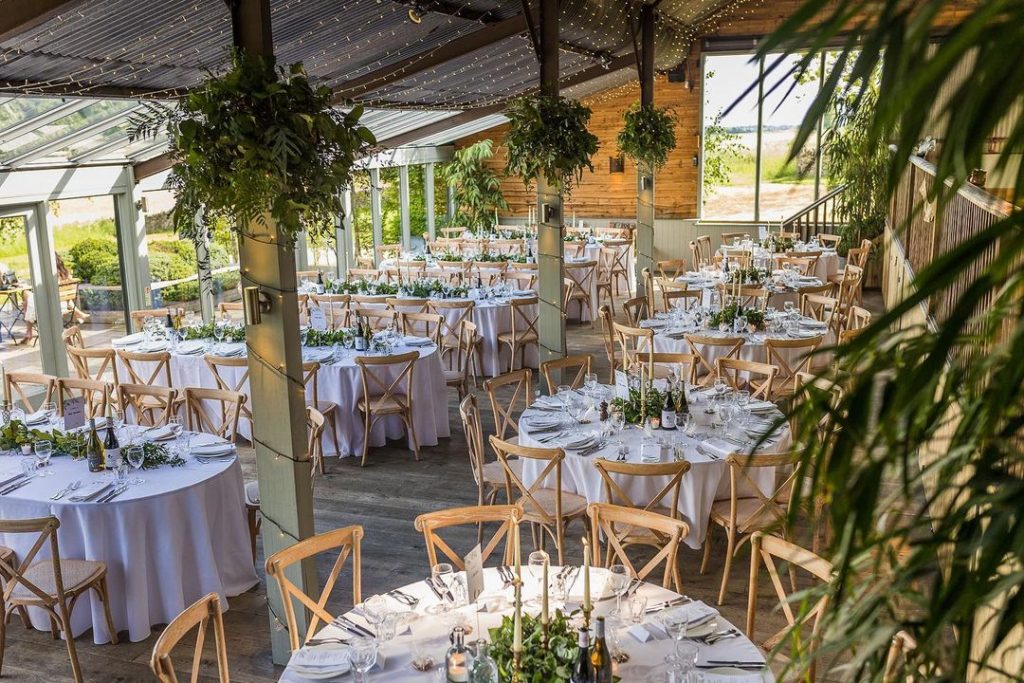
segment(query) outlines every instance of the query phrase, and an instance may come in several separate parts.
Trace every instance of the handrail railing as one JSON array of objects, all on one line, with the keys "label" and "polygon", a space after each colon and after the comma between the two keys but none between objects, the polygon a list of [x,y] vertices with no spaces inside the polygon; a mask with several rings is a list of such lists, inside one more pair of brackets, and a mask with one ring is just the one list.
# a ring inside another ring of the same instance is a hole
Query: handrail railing
[{"label": "handrail railing", "polygon": [[801,209],[796,213],[782,221],[783,231],[800,233],[801,238],[805,240],[816,234],[824,232],[834,232],[836,227],[841,221],[837,220],[836,209],[838,198],[846,189],[847,184],[843,184],[831,190],[812,203]]}]

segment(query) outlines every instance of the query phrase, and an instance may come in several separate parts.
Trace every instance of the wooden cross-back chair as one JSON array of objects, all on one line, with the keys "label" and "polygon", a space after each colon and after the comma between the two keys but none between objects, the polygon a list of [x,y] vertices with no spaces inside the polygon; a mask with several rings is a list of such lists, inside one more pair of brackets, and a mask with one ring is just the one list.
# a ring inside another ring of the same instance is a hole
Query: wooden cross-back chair
[{"label": "wooden cross-back chair", "polygon": [[[507,441],[517,441],[519,433],[518,417],[516,410],[520,413],[530,406],[533,398],[532,381],[532,371],[528,369],[521,369],[489,379],[484,382],[484,388],[487,393],[491,406],[497,438]],[[506,401],[500,394],[506,391],[511,392]]]},{"label": "wooden cross-back chair", "polygon": [[[738,359],[742,347],[746,339],[742,337],[721,337],[696,334],[688,334],[684,336],[696,361],[695,372],[695,381],[701,386],[712,386],[717,376],[717,367],[714,363],[718,357]],[[724,353],[714,356],[709,353],[702,353],[702,347],[717,348],[724,349]]]},{"label": "wooden cross-back chair", "polygon": [[35,410],[29,397],[33,388],[41,388],[43,395],[42,403],[48,403],[53,401],[57,380],[55,376],[39,373],[14,371],[6,373],[7,393],[15,405],[20,405],[27,415]]},{"label": "wooden cross-back chair", "polygon": [[400,281],[405,282],[414,282],[421,279],[425,276],[426,268],[426,261],[406,261],[398,260],[397,265],[398,273]]},{"label": "wooden cross-back chair", "polygon": [[586,242],[575,240],[568,240],[564,242],[563,253],[563,257],[566,259],[579,259],[585,255]]},{"label": "wooden cross-back chair", "polygon": [[842,278],[835,287],[836,297],[838,301],[838,311],[845,316],[852,306],[861,302],[864,269],[852,264],[847,263],[842,273]]},{"label": "wooden cross-back chair", "polygon": [[793,231],[786,231],[779,229],[778,237],[783,240],[795,240],[800,239],[801,236],[799,232]]},{"label": "wooden cross-back chair", "polygon": [[[217,310],[218,314],[222,317],[226,315],[228,317],[233,321],[238,322],[244,320],[244,312],[242,302],[231,302],[223,301],[218,303]],[[300,316],[303,312],[300,306]]]},{"label": "wooden cross-back chair", "polygon": [[175,388],[140,384],[121,383],[117,388],[118,397],[122,415],[127,422],[129,410],[134,413],[136,424],[141,425],[155,427],[165,426],[177,410],[178,400],[178,392]]},{"label": "wooden cross-back chair", "polygon": [[469,262],[459,261],[444,261],[440,260],[435,262],[437,266],[447,278],[451,284],[461,284],[468,276]]},{"label": "wooden cross-back chair", "polygon": [[775,262],[778,268],[785,269],[788,264],[794,270],[801,275],[808,276],[814,274],[814,260],[807,258],[787,256],[775,257]]},{"label": "wooden cross-back chair", "polygon": [[83,335],[81,329],[78,325],[71,325],[62,331],[62,341],[66,347],[69,346],[73,346],[77,348],[85,348],[85,344]]},{"label": "wooden cross-back chair", "polygon": [[537,278],[536,274],[526,271],[510,271],[505,272],[503,278],[505,283],[514,289],[522,291],[530,290],[534,290],[537,283]]},{"label": "wooden cross-back chair", "polygon": [[400,316],[404,313],[428,313],[428,299],[424,298],[404,297],[390,297],[386,301],[387,308],[396,312]]},{"label": "wooden cross-back chair", "polygon": [[641,270],[640,281],[643,289],[648,315],[653,316],[657,311],[657,301],[654,278],[650,268],[644,268]]},{"label": "wooden cross-back chair", "polygon": [[[727,549],[718,599],[719,606],[724,602],[733,559],[737,550],[754,532],[777,528],[784,533],[788,506],[793,486],[799,470],[798,456],[793,453],[765,454],[758,453],[754,455],[730,454],[726,460],[729,467],[730,498],[713,503],[705,542],[701,573],[706,571],[710,555],[712,533],[715,526],[721,526],[727,534]],[[762,468],[792,468],[781,476],[776,472],[776,482],[769,493],[762,491],[750,474]]]},{"label": "wooden cross-back chair", "polygon": [[[206,354],[204,360],[214,378],[218,389],[246,394],[248,389],[249,375],[248,359],[244,357],[228,357]],[[252,416],[251,409],[244,403],[240,408],[239,418],[248,420],[252,425]],[[226,370],[228,368],[238,368],[240,372],[236,381],[229,381]]]},{"label": "wooden cross-back chair", "polygon": [[414,312],[401,312],[399,316],[402,333],[407,336],[415,336],[429,339],[440,347],[444,320],[442,316],[436,313]]},{"label": "wooden cross-back chair", "polygon": [[[595,564],[601,565],[601,538],[605,539],[606,567],[614,562],[624,564],[630,576],[643,581],[662,564],[662,586],[681,593],[683,589],[677,559],[679,544],[689,533],[689,526],[685,521],[645,510],[608,503],[593,503],[588,506]],[[629,529],[629,534],[636,530],[643,530],[649,538],[661,540],[647,544],[659,549],[641,568],[637,569],[630,557],[622,540],[623,528]]]},{"label": "wooden cross-back chair", "polygon": [[655,268],[658,276],[668,280],[675,281],[680,277],[686,274],[688,266],[686,259],[668,259],[655,262]]},{"label": "wooden cross-back chair", "polygon": [[355,280],[364,279],[374,281],[379,277],[380,273],[376,267],[349,267],[346,272],[346,276],[348,280]]},{"label": "wooden cross-back chair", "polygon": [[[187,387],[184,391],[188,430],[209,433],[232,443],[236,442],[238,434],[238,423],[243,407],[247,401],[245,394],[229,390]],[[219,416],[214,417],[207,408],[206,401],[217,404]]]},{"label": "wooden cross-back chair", "polygon": [[731,245],[736,238],[739,238],[741,240],[749,238],[749,233],[745,232],[721,232],[720,238],[723,244],[727,244]]},{"label": "wooden cross-back chair", "polygon": [[[558,565],[564,565],[564,539],[566,527],[575,519],[583,519],[585,526],[587,502],[585,497],[562,490],[562,469],[565,453],[561,448],[539,448],[523,446],[491,436],[489,441],[505,471],[506,489],[509,501],[523,508],[522,521],[530,523],[535,547],[543,549],[545,534],[555,541],[558,552]],[[537,460],[546,463],[530,487],[524,483],[521,475],[513,466],[513,458]],[[545,485],[550,476],[554,478],[553,486]]]},{"label": "wooden cross-back chair", "polygon": [[618,345],[622,355],[622,368],[627,371],[633,364],[642,364],[649,377],[653,377],[653,363],[651,357],[654,344],[654,330],[650,329],[628,326],[614,323],[613,328]]},{"label": "wooden cross-back chair", "polygon": [[367,323],[373,331],[381,331],[387,329],[389,325],[394,325],[397,320],[397,314],[394,310],[360,307],[356,307],[352,314],[365,319]]},{"label": "wooden cross-back chair", "polygon": [[65,403],[69,398],[84,398],[85,415],[87,419],[104,417],[110,404],[114,390],[114,385],[101,380],[78,378],[58,378],[56,385],[58,398],[58,412],[63,416]]},{"label": "wooden cross-back chair", "polygon": [[475,302],[471,300],[432,300],[427,303],[429,312],[442,316],[441,332],[442,360],[458,349],[463,321],[474,321]]},{"label": "wooden cross-back chair", "polygon": [[521,255],[526,253],[526,240],[522,239],[499,239],[490,241],[490,247],[493,253],[503,255]]},{"label": "wooden cross-back chair", "polygon": [[154,646],[150,662],[150,667],[159,683],[177,683],[178,679],[171,656],[172,652],[185,636],[194,630],[196,634],[189,680],[193,683],[198,683],[203,659],[203,652],[209,627],[212,623],[218,683],[229,683],[229,674],[225,634],[220,605],[220,599],[217,593],[209,593],[178,614],[166,627]]},{"label": "wooden cross-back chair", "polygon": [[511,320],[510,331],[498,333],[497,339],[500,346],[510,348],[510,360],[509,371],[514,370],[516,353],[520,354],[520,368],[526,368],[525,357],[527,349],[532,345],[539,345],[538,323],[539,317],[539,297],[534,296],[525,298],[515,298],[511,300],[509,308]]},{"label": "wooden cross-back chair", "polygon": [[605,248],[615,249],[615,257],[611,272],[616,296],[620,295],[620,284],[625,283],[628,292],[630,267],[629,258],[631,247],[631,240],[618,238],[604,241]]},{"label": "wooden cross-back chair", "polygon": [[349,316],[350,294],[310,294],[310,301],[324,312],[324,316],[327,323],[328,328],[332,330],[348,326],[349,322]]},{"label": "wooden cross-back chair", "polygon": [[575,302],[579,307],[579,321],[583,320],[585,311],[591,311],[593,304],[591,290],[595,280],[597,269],[597,261],[591,260],[572,264],[565,268],[565,281],[566,289],[564,301],[564,311],[568,314],[570,304]]},{"label": "wooden cross-back chair", "polygon": [[175,315],[183,312],[183,309],[166,307],[147,309],[137,309],[130,312],[130,317],[133,327],[138,327],[144,322],[146,318],[150,318],[164,322],[168,315]]},{"label": "wooden cross-back chair", "polygon": [[[119,377],[115,351],[111,348],[94,348],[90,349],[71,346],[65,346],[76,376],[83,379],[110,381],[115,385],[119,382]],[[108,375],[112,380],[107,379]]]},{"label": "wooden cross-back chair", "polygon": [[364,416],[363,448],[361,465],[366,466],[372,428],[381,419],[390,416],[399,416],[406,427],[413,448],[415,459],[419,461],[419,447],[412,413],[415,363],[419,358],[418,352],[413,351],[408,353],[381,357],[365,356],[356,357],[355,361],[359,368],[362,388],[362,394],[357,402],[357,408]]},{"label": "wooden cross-back chair", "polygon": [[820,258],[820,252],[813,251],[805,252],[792,251],[784,254],[774,256],[776,263],[780,263],[787,261],[797,263],[808,261],[806,265],[807,269],[803,274],[812,275],[815,271],[818,262]]},{"label": "wooden cross-back chair", "polygon": [[[55,516],[29,519],[0,519],[0,534],[37,534],[35,541],[18,562],[11,555],[0,560],[0,574],[3,578],[3,612],[0,621],[0,664],[5,650],[7,608],[38,608],[45,611],[50,620],[52,636],[56,639],[62,632],[68,651],[74,680],[80,683],[83,679],[77,655],[71,621],[71,615],[80,597],[92,589],[101,602],[111,645],[116,645],[118,641],[109,606],[109,595],[106,578],[107,568],[103,562],[61,558],[57,531],[61,523]],[[49,559],[37,559],[45,547],[49,553]]]},{"label": "wooden cross-back chair", "polygon": [[[738,297],[742,305],[746,309],[763,309],[769,292],[763,287],[758,285],[740,284]],[[728,297],[732,296],[733,289],[728,283],[719,283],[716,287],[720,298],[718,299],[724,304]]]},{"label": "wooden cross-back chair", "polygon": [[459,238],[467,231],[467,227],[449,227],[441,228],[440,231],[445,239],[455,239]]},{"label": "wooden cross-back chair", "polygon": [[836,298],[819,294],[801,294],[800,301],[800,310],[803,315],[825,323],[832,330],[838,333],[839,325],[842,318],[838,311],[838,302]]},{"label": "wooden cross-back chair", "polygon": [[493,286],[502,280],[507,269],[507,262],[481,261],[476,261],[471,264],[470,273],[474,285],[478,282],[484,286]]},{"label": "wooden cross-back chair", "polygon": [[[303,381],[307,396],[307,407],[312,407],[323,417],[330,430],[335,448],[335,453],[340,456],[341,452],[335,419],[339,408],[338,403],[322,400],[319,393],[319,372],[321,368],[320,363],[313,361],[304,361],[302,365]],[[321,457],[317,463],[320,473],[325,473],[325,460]],[[320,448],[322,452],[322,435],[325,430],[321,429]]]},{"label": "wooden cross-back chair", "polygon": [[458,397],[460,401],[469,391],[469,375],[471,363],[478,338],[477,327],[475,323],[465,320],[462,324],[462,330],[460,336],[460,346],[453,352],[454,364],[449,368],[443,368],[446,386],[456,388]]},{"label": "wooden cross-back chair", "polygon": [[626,300],[622,305],[626,315],[627,321],[631,327],[637,327],[641,321],[648,317],[648,303],[646,297],[636,297]]},{"label": "wooden cross-back chair", "polygon": [[[265,561],[266,574],[276,580],[284,608],[291,649],[296,650],[312,638],[321,624],[329,624],[336,618],[325,609],[348,558],[352,558],[352,585],[353,605],[361,603],[361,541],[365,535],[361,525],[352,525],[306,538],[274,554]],[[338,554],[320,594],[315,600],[292,582],[286,573],[289,567],[306,559],[335,550]],[[296,600],[309,612],[311,619],[304,638],[300,640],[295,610]]]},{"label": "wooden cross-back chair", "polygon": [[694,268],[699,270],[701,266],[707,265],[709,264],[704,262],[700,249],[696,241],[692,240],[689,243],[689,247],[691,255],[691,260],[694,266]]},{"label": "wooden cross-back chair", "polygon": [[824,338],[819,336],[806,339],[778,339],[769,337],[764,344],[768,362],[776,368],[777,372],[772,392],[772,398],[776,399],[793,395],[797,388],[797,373],[811,373],[815,350],[822,344]]},{"label": "wooden cross-back chair", "polygon": [[485,562],[504,540],[504,548],[501,553],[500,564],[507,566],[513,562],[513,536],[510,531],[518,525],[523,513],[521,507],[516,505],[482,505],[445,509],[419,515],[414,522],[415,529],[423,534],[430,568],[438,563],[438,550],[443,557],[441,561],[450,561],[456,571],[465,571],[464,557],[456,552],[440,533],[445,528],[474,525],[480,530],[483,524],[498,523],[498,528],[486,544],[480,543],[482,547],[482,561]]},{"label": "wooden cross-back chair", "polygon": [[614,385],[615,381],[615,371],[618,366],[616,358],[615,346],[614,323],[612,312],[608,306],[600,306],[599,313],[602,323],[602,338],[606,355],[609,365],[609,383]]},{"label": "wooden cross-back chair", "polygon": [[710,235],[702,235],[697,237],[695,241],[700,257],[700,265],[711,265],[712,248],[711,247],[711,239]]},{"label": "wooden cross-back chair", "polygon": [[614,274],[615,250],[607,248],[602,248],[599,253],[595,278],[597,302],[599,306],[601,302],[602,293],[606,294],[608,302],[614,313]]},{"label": "wooden cross-back chair", "polygon": [[355,309],[367,309],[372,306],[379,306],[379,308],[373,310],[384,310],[388,299],[388,295],[366,294],[361,295],[357,294],[350,294],[350,317],[355,313]]},{"label": "wooden cross-back chair", "polygon": [[[116,353],[128,375],[125,379],[130,383],[141,385],[171,387],[172,383],[170,368],[171,353],[165,351],[161,352],[139,352],[126,349],[117,349]],[[148,369],[142,369],[141,364],[151,364]]]},{"label": "wooden cross-back chair", "polygon": [[[749,583],[746,635],[766,652],[775,652],[784,659],[789,659],[776,651],[778,645],[809,626],[811,630],[809,652],[813,652],[820,637],[819,625],[821,617],[829,606],[828,595],[824,595],[811,605],[804,600],[794,599],[793,593],[786,590],[776,560],[784,562],[792,578],[798,568],[824,584],[833,581],[833,567],[831,563],[815,554],[782,538],[761,532],[753,533],[751,544],[751,565]],[[785,615],[786,625],[768,638],[764,640],[755,637],[760,572],[762,564],[767,571],[778,602],[777,608]],[[789,673],[798,675],[803,672],[799,679],[806,681],[816,681],[816,658],[812,655],[805,664],[795,665]],[[798,639],[804,641],[802,634]]]},{"label": "wooden cross-back chair", "polygon": [[715,361],[717,377],[723,380],[730,388],[738,390],[748,389],[750,393],[750,398],[756,400],[770,400],[774,395],[773,390],[775,379],[779,371],[777,367],[771,364],[744,360],[736,358],[720,358]]},{"label": "wooden cross-back chair", "polygon": [[399,257],[402,251],[402,243],[388,243],[376,246],[374,250],[375,257],[378,264],[383,260],[390,258],[395,258]]},{"label": "wooden cross-back chair", "polygon": [[697,361],[693,354],[665,352],[655,352],[650,354],[650,359],[653,370],[653,377],[659,379],[669,377],[674,370],[678,379],[685,381],[691,384],[695,383],[695,376]]},{"label": "wooden cross-back chair", "polygon": [[833,249],[837,248],[842,241],[842,237],[841,235],[826,233],[818,233],[817,236],[819,242],[823,247]]},{"label": "wooden cross-back chair", "polygon": [[[499,492],[505,489],[504,469],[499,461],[486,462],[484,439],[479,406],[475,395],[469,394],[460,402],[459,411],[466,438],[471,469],[478,491],[477,505],[493,505]],[[514,466],[521,477],[521,463],[513,461]],[[478,542],[482,542],[482,524],[478,531]]]},{"label": "wooden cross-back chair", "polygon": [[[550,395],[554,395],[558,385],[567,385],[574,389],[583,387],[586,375],[591,372],[592,358],[589,354],[578,354],[543,362],[540,368]],[[556,371],[562,372],[561,381],[551,375]],[[571,376],[571,380],[567,379]]]},{"label": "wooden cross-back chair", "polygon": [[682,307],[683,310],[689,311],[701,306],[703,293],[702,290],[672,289],[662,289],[662,296],[664,308],[667,312],[674,307]]}]

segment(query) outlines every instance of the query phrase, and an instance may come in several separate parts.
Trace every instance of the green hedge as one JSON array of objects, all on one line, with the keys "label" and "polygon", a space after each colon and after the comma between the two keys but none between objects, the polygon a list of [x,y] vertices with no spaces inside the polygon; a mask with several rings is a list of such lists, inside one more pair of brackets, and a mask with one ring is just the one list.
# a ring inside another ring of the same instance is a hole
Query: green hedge
[{"label": "green hedge", "polygon": [[99,284],[92,280],[98,269],[103,266],[112,258],[116,264],[117,258],[117,245],[115,239],[90,237],[74,244],[67,252],[71,262],[66,264],[77,278],[84,282]]}]

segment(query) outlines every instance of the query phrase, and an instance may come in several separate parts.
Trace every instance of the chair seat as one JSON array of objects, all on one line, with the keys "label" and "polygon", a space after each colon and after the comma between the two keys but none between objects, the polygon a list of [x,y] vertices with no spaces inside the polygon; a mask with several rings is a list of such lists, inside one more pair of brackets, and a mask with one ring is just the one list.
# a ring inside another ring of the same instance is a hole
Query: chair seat
[{"label": "chair seat", "polygon": [[338,407],[336,403],[328,401],[318,401],[315,407],[316,407],[317,411],[324,415],[325,417],[331,413],[333,413]]},{"label": "chair seat", "polygon": [[244,489],[246,505],[252,507],[259,507],[261,502],[259,492],[258,482],[256,481],[246,482]]},{"label": "chair seat", "polygon": [[446,383],[449,386],[462,384],[464,380],[465,376],[462,370],[454,369],[450,370],[445,368],[443,371]]},{"label": "chair seat", "polygon": [[[369,408],[371,412],[379,414],[396,414],[405,412],[408,409],[403,405],[408,405],[408,397],[404,394],[396,394],[388,397],[379,396],[371,397]],[[367,408],[367,401],[364,396],[357,401],[357,406],[361,411],[366,412]]]},{"label": "chair seat", "polygon": [[[737,503],[737,526],[739,531],[743,533],[769,528],[777,524],[779,520],[770,510],[773,506],[781,515],[785,515],[785,509],[778,505],[764,507],[761,499],[753,497],[751,498],[738,498]],[[730,511],[730,500],[724,500],[713,502],[710,517],[724,527],[728,526]]]},{"label": "chair seat", "polygon": [[[515,339],[516,343],[520,344],[533,343],[538,342],[539,337],[536,332],[530,331],[517,333]],[[513,332],[504,332],[498,334],[498,339],[500,343],[513,344]]]},{"label": "chair seat", "polygon": [[[534,491],[531,499],[524,496],[518,499],[517,504],[522,504],[524,511],[524,521],[538,522],[543,521],[544,516],[554,517],[556,508],[556,497],[559,493],[554,489],[545,488]],[[586,499],[579,495],[561,491],[562,518],[573,518],[586,514],[588,504]]]},{"label": "chair seat", "polygon": [[[65,593],[78,593],[105,575],[106,567],[104,562],[69,559],[60,559],[60,567]],[[54,577],[54,570],[51,559],[32,564],[23,574],[24,578],[51,597],[56,598],[57,594]],[[28,603],[41,601],[39,597],[19,582],[12,592],[12,602],[21,602]]]},{"label": "chair seat", "polygon": [[[492,461],[484,465],[483,470],[484,483],[490,485],[502,487],[506,486],[505,471],[500,461]],[[522,463],[518,460],[514,460],[509,463],[514,473],[521,479],[522,475]]]}]

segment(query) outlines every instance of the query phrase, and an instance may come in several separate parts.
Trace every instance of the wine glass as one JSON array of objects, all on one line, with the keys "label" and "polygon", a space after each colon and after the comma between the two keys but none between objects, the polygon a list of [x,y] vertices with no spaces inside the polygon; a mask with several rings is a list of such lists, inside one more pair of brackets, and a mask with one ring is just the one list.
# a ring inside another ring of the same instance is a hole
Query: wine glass
[{"label": "wine glass", "polygon": [[225,336],[226,331],[226,327],[222,321],[218,321],[214,326],[213,333],[216,344],[215,348],[219,350]]},{"label": "wine glass", "polygon": [[428,606],[426,611],[431,614],[438,615],[444,614],[450,611],[452,607],[452,601],[449,597],[451,579],[454,574],[454,570],[451,564],[447,563],[440,563],[433,565],[431,572],[431,581],[434,587],[442,595],[440,604]]},{"label": "wine glass", "polygon": [[592,394],[598,385],[598,377],[597,373],[587,373],[584,378],[584,385],[587,390]]},{"label": "wine glass", "polygon": [[376,663],[378,654],[378,645],[375,640],[367,638],[354,638],[348,642],[352,650],[351,664],[353,671],[353,677],[354,683],[365,683],[368,679],[367,673],[372,669]]},{"label": "wine glass", "polygon": [[528,569],[531,576],[537,586],[537,597],[529,602],[532,604],[539,604],[540,600],[539,596],[548,588],[542,585],[543,581],[544,566],[549,563],[550,558],[546,552],[541,550],[537,550],[530,553],[528,560]]},{"label": "wine glass", "polygon": [[34,453],[40,477],[52,476],[54,472],[49,472],[46,468],[52,454],[52,443],[48,440],[39,440],[34,445]]},{"label": "wine glass", "polygon": [[360,608],[367,621],[373,626],[379,640],[382,623],[390,611],[388,605],[384,597],[380,595],[374,595],[367,599],[361,604]]},{"label": "wine glass", "polygon": [[136,478],[131,481],[131,485],[139,485],[145,482],[143,479],[138,477],[138,473],[141,469],[144,463],[144,448],[140,445],[130,445],[125,450],[125,456],[129,463],[136,472]]},{"label": "wine glass", "polygon": [[50,401],[48,401],[41,404],[40,409],[44,412],[48,424],[50,425],[51,429],[56,427],[58,423],[57,412],[57,403]]},{"label": "wine glass", "polygon": [[612,428],[617,436],[621,434],[625,426],[625,417],[624,412],[621,408],[616,408],[611,411],[609,418]]},{"label": "wine glass", "polygon": [[609,567],[609,576],[608,580],[609,586],[616,596],[616,614],[621,614],[621,600],[622,596],[629,586],[630,580],[629,570],[623,564],[614,564]]}]

